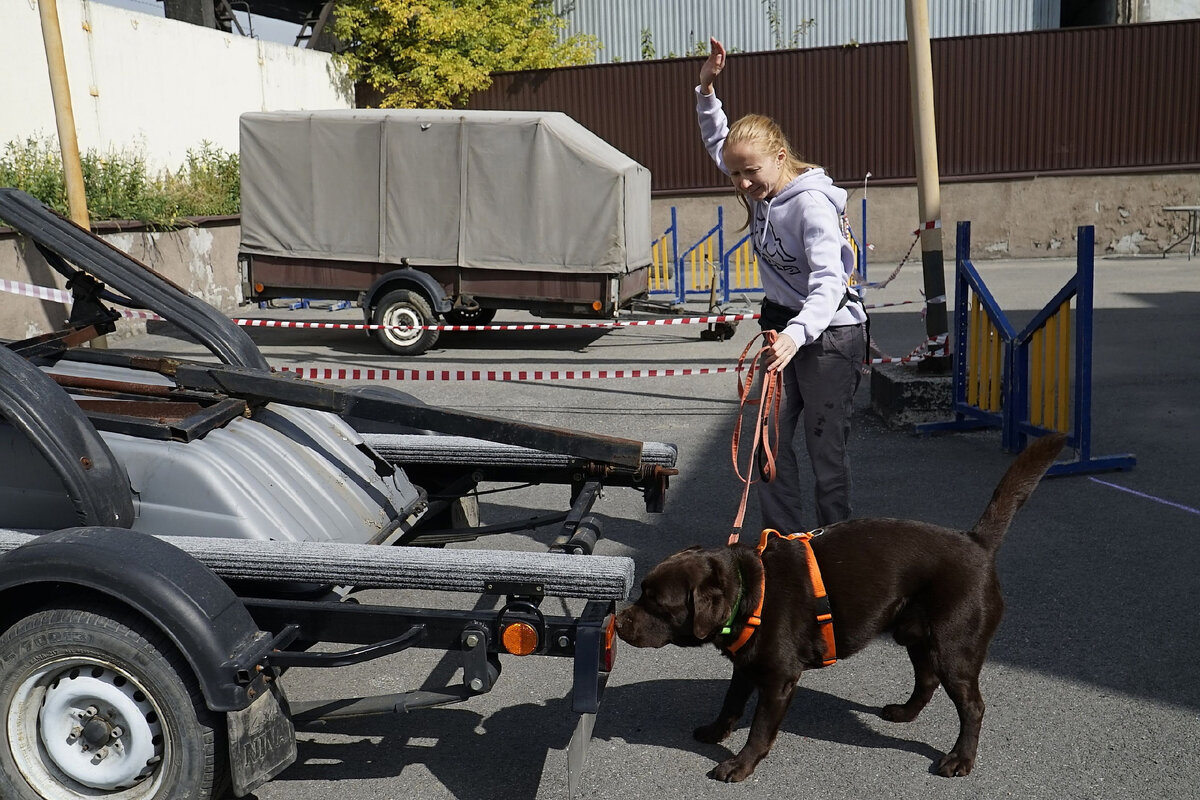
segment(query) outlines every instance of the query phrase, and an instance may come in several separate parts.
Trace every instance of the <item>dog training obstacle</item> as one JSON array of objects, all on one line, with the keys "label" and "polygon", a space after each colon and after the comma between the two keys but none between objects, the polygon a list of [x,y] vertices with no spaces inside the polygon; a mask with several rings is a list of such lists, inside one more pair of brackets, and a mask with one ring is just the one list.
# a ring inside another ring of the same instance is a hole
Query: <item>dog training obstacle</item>
[{"label": "dog training obstacle", "polygon": [[1000,427],[1004,449],[1014,453],[1023,450],[1029,436],[1038,437],[1054,431],[1068,434],[1068,443],[1079,454],[1076,461],[1054,464],[1046,474],[1057,475],[1130,469],[1137,463],[1134,455],[1091,456],[1093,290],[1094,282],[1094,228],[1081,225],[1077,231],[1078,251],[1076,273],[1021,331],[1016,330],[986,286],[970,259],[970,222],[960,221],[957,228],[954,332],[957,344],[954,357],[952,421],[919,425],[920,432]]}]

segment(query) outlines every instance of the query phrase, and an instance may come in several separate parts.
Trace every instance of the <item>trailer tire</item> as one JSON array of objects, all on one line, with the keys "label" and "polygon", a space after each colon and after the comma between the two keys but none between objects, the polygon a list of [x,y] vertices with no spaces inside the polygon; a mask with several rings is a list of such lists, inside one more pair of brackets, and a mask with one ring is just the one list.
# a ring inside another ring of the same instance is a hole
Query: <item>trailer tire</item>
[{"label": "trailer tire", "polygon": [[228,766],[223,717],[206,708],[200,688],[185,661],[162,632],[128,609],[78,601],[35,612],[16,623],[0,636],[0,706],[4,719],[4,740],[0,747],[0,796],[8,800],[79,800],[111,797],[115,800],[210,800],[223,796],[228,785]]},{"label": "trailer tire", "polygon": [[396,289],[384,295],[375,307],[374,320],[376,325],[399,326],[409,326],[408,330],[397,328],[380,328],[376,331],[378,339],[387,350],[398,355],[419,355],[434,345],[439,337],[439,331],[419,328],[415,326],[437,325],[437,320],[428,301],[417,292],[407,289]]},{"label": "trailer tire", "polygon": [[473,310],[453,309],[445,313],[444,317],[447,323],[455,325],[488,325],[495,317],[498,309],[479,307]]}]

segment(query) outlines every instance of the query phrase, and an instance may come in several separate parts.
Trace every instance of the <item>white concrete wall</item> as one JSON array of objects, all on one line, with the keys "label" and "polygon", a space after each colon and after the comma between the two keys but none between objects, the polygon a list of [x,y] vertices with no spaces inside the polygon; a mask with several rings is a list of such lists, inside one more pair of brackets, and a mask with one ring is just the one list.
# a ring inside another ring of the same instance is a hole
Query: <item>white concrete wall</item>
[{"label": "white concrete wall", "polygon": [[1141,0],[1137,22],[1152,22],[1176,20],[1200,18],[1200,0]]},{"label": "white concrete wall", "polygon": [[[103,153],[138,148],[153,166],[178,169],[189,151],[207,141],[232,154],[238,151],[238,116],[245,111],[353,107],[353,88],[328,54],[248,38],[84,0],[59,0],[58,9],[80,150]],[[37,0],[0,0],[0,145],[34,136],[56,136],[56,126]]]}]

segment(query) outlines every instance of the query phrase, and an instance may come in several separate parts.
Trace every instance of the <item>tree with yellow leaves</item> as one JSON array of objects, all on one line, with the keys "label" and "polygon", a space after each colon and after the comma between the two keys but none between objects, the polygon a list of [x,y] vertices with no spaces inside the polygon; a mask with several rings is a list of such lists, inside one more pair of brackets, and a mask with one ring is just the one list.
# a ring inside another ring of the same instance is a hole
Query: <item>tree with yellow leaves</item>
[{"label": "tree with yellow leaves", "polygon": [[381,107],[451,107],[464,105],[472,93],[489,87],[492,72],[535,69],[593,63],[599,45],[594,37],[578,34],[560,42],[559,34],[566,22],[553,12],[551,0],[341,0],[336,7],[333,32],[343,45],[341,56],[349,67],[351,79],[364,82],[379,94]]}]

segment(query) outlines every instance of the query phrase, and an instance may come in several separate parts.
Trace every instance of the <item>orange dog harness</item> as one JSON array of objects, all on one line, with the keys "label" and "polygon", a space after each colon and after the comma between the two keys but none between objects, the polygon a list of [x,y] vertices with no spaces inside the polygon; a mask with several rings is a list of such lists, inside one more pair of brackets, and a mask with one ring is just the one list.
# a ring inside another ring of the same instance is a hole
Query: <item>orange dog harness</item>
[{"label": "orange dog harness", "polygon": [[[805,548],[809,573],[817,608],[817,622],[826,646],[826,651],[822,666],[830,666],[836,662],[836,650],[831,607],[810,541],[813,537],[822,533],[821,528],[815,531],[785,535],[773,529],[764,529],[756,552],[760,559],[771,535],[790,540],[799,539]],[[765,596],[765,567],[760,578],[760,591],[757,605],[745,623],[737,639],[725,648],[731,654],[736,652],[750,639],[761,623],[761,617]],[[729,621],[722,633],[732,633],[729,625],[736,614],[741,600],[740,592]]]}]

